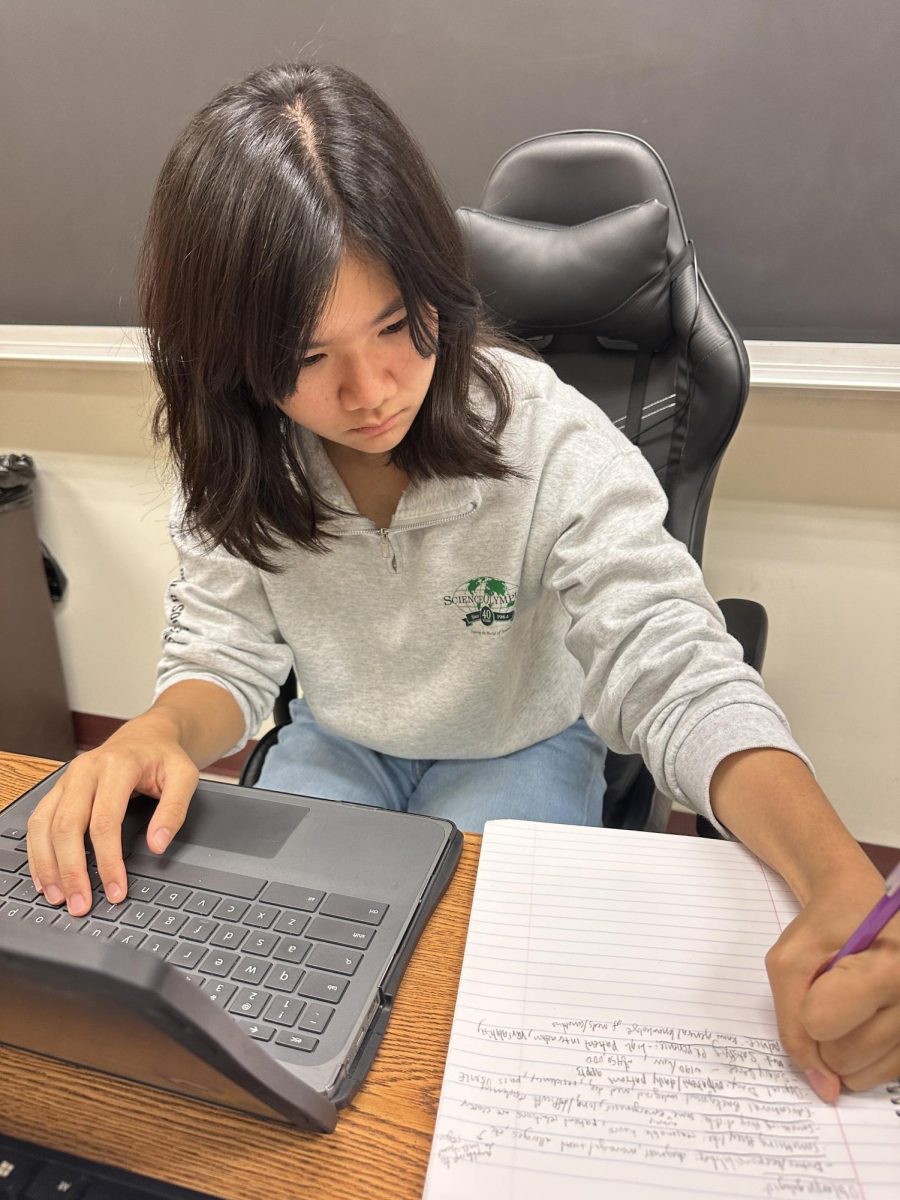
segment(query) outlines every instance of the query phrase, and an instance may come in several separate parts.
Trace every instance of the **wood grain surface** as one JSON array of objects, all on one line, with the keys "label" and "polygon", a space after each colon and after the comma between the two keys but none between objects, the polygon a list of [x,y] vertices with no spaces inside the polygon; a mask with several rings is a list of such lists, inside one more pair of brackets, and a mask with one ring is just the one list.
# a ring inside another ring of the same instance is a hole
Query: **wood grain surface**
[{"label": "wood grain surface", "polygon": [[[0,1127],[9,1134],[211,1193],[228,1200],[419,1200],[423,1188],[462,958],[481,838],[467,834],[462,858],[451,884],[422,936],[401,983],[384,1041],[364,1086],[342,1114],[332,1135],[312,1135],[0,1046]],[[0,754],[0,809],[58,765],[45,760]]]}]

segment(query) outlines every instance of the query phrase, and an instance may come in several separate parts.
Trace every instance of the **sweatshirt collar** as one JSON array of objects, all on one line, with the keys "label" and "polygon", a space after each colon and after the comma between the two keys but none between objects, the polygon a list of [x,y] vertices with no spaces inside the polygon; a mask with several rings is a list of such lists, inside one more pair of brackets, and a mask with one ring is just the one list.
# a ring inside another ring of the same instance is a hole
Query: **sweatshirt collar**
[{"label": "sweatshirt collar", "polygon": [[[391,529],[401,529],[406,525],[427,524],[440,521],[472,511],[479,506],[482,493],[478,480],[470,477],[455,477],[447,479],[427,479],[409,484],[400,499],[391,524]],[[373,528],[372,522],[359,514],[347,489],[327,454],[319,436],[300,426],[296,426],[296,436],[301,459],[311,485],[320,497],[340,510],[340,516],[325,518],[328,532],[339,533]]]}]

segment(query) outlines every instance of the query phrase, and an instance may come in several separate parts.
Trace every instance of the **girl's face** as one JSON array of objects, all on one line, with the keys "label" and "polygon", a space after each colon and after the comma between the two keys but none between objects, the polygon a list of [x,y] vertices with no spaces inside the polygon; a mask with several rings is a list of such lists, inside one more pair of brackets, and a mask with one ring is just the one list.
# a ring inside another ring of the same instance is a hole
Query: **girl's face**
[{"label": "girl's face", "polygon": [[321,436],[334,461],[381,462],[406,434],[428,391],[435,367],[435,356],[421,357],[411,341],[405,307],[393,275],[383,266],[345,253],[330,300],[303,361],[294,393],[281,403],[282,410],[298,424]]}]

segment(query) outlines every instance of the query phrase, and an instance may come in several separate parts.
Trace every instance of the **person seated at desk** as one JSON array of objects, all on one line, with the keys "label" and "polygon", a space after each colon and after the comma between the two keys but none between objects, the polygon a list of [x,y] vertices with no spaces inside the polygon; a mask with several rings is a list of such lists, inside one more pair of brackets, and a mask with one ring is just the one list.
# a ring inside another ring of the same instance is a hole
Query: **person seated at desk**
[{"label": "person seated at desk", "polygon": [[[270,710],[278,688],[294,664],[305,690],[263,771],[259,786],[441,815],[475,831],[491,816],[600,824],[606,747],[642,755],[659,787],[739,839],[783,876],[804,906],[767,958],[782,1039],[822,1099],[874,1085],[900,1073],[900,929],[894,920],[869,949],[814,979],[881,892],[882,880],[828,803],[779,709],[730,637],[689,552],[664,531],[665,498],[649,465],[599,410],[520,346],[490,330],[469,277],[454,216],[414,141],[382,99],[350,72],[328,65],[285,64],[262,70],[211,100],[176,141],[157,182],[142,259],[140,302],[161,397],[154,428],[170,445],[181,487],[171,527],[182,567],[168,594],[168,624],[154,705],[74,763],[36,809],[29,826],[27,850],[36,888],[78,916],[90,905],[82,835],[89,829],[106,895],[116,904],[127,894],[119,825],[134,788],[159,799],[147,843],[161,853],[183,821],[202,766],[241,746]],[[459,599],[491,620],[464,620]]]}]

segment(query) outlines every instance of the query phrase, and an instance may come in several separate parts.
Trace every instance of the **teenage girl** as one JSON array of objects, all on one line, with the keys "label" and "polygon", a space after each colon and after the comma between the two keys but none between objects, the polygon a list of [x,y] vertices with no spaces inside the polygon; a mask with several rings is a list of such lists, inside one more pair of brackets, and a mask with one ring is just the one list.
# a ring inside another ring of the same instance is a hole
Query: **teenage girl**
[{"label": "teenage girl", "polygon": [[784,1045],[825,1100],[900,1075],[900,922],[896,917],[870,949],[812,981],[881,893],[882,882],[819,788],[783,716],[728,635],[692,558],[664,531],[665,499],[648,464],[601,412],[542,363],[488,331],[467,273],[454,217],[418,148],[389,107],[358,78],[336,67],[290,63],[263,70],[217,96],[189,124],[163,166],[152,206],[141,265],[140,300],[160,396],[154,431],[170,445],[181,487],[171,526],[182,566],[168,593],[168,620],[154,703],[97,749],[75,760],[29,821],[28,853],[35,886],[77,916],[90,908],[83,839],[89,830],[106,896],[116,904],[127,895],[119,825],[134,788],[159,799],[147,841],[159,853],[182,824],[201,767],[242,745],[271,710],[278,687],[294,665],[304,693],[266,764],[259,786],[451,817],[470,831],[496,816],[600,824],[606,749],[642,754],[660,788],[703,814],[782,873],[804,907],[766,958]]}]

